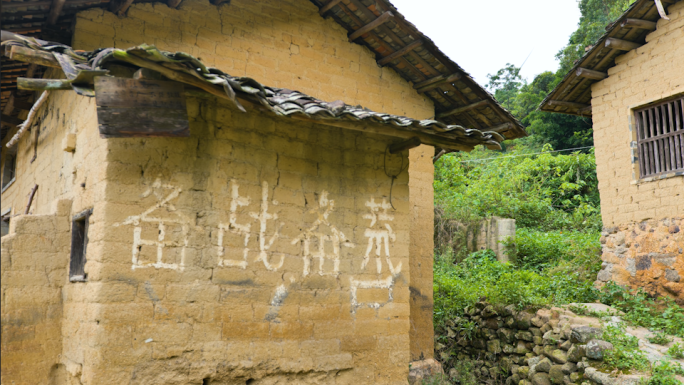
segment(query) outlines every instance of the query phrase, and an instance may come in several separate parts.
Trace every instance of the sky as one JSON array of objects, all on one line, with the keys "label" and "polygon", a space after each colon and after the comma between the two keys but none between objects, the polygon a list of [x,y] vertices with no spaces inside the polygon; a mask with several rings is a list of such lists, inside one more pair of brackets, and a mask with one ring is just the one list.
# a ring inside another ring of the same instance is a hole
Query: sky
[{"label": "sky", "polygon": [[434,41],[441,50],[474,78],[479,83],[483,85],[488,82],[487,74],[494,74],[508,63],[518,66],[524,64],[520,74],[530,82],[536,74],[546,71],[556,71],[559,63],[555,58],[556,53],[567,44],[569,37],[577,28],[580,16],[578,0],[456,0],[390,0],[393,5],[424,34]]}]

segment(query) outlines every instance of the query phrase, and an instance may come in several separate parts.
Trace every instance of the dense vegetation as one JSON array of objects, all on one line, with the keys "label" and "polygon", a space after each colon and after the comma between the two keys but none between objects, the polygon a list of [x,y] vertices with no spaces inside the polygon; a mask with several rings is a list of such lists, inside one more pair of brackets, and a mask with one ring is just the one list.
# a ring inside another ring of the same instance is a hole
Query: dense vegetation
[{"label": "dense vegetation", "polygon": [[[434,274],[435,326],[437,334],[443,331],[447,322],[467,336],[477,326],[461,317],[465,309],[484,298],[491,303],[530,309],[553,305],[599,301],[623,312],[622,319],[629,324],[646,327],[652,331],[651,343],[670,343],[672,335],[684,337],[684,310],[669,299],[651,299],[642,291],[631,292],[610,282],[600,291],[593,286],[601,264],[600,255],[601,218],[591,119],[537,111],[538,105],[562,79],[575,63],[605,31],[605,27],[626,9],[631,0],[577,0],[582,16],[577,30],[571,36],[567,45],[557,55],[560,65],[558,71],[541,73],[530,82],[520,76],[520,68],[510,64],[489,77],[488,90],[525,125],[530,137],[504,143],[503,151],[476,150],[471,153],[454,153],[443,156],[435,165],[435,269]],[[616,347],[605,360],[608,370],[637,369],[650,370],[651,376],[644,385],[678,384],[672,375],[684,373],[679,367],[666,361],[651,365],[638,348],[636,339],[627,335],[620,326],[607,327],[603,337]],[[516,238],[505,243],[511,263],[499,263],[491,250],[469,253],[466,248],[467,237],[481,220],[492,216],[515,218],[517,227]],[[464,360],[456,382],[464,384],[476,383]],[[671,357],[684,357],[684,348],[675,344],[667,354]],[[571,309],[582,314],[582,308],[575,306]],[[602,318],[607,314],[588,314]]]}]

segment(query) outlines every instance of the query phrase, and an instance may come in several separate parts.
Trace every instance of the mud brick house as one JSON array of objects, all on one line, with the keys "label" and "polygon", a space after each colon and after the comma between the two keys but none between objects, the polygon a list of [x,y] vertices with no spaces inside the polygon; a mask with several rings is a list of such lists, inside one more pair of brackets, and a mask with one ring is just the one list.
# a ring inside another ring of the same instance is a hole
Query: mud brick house
[{"label": "mud brick house", "polygon": [[541,110],[590,117],[593,122],[594,138],[604,230],[603,237],[603,267],[598,276],[599,282],[614,281],[620,284],[644,288],[653,295],[669,295],[684,304],[684,2],[639,0],[633,3],[621,17],[607,28],[607,32],[596,42],[541,104]]},{"label": "mud brick house", "polygon": [[158,2],[57,0],[3,2],[2,165],[2,384],[127,384],[406,383],[410,364],[433,356],[432,303],[433,156],[452,150],[468,151],[479,144],[498,149],[500,141],[526,135],[517,121],[386,1],[235,0],[218,5],[202,0]]}]

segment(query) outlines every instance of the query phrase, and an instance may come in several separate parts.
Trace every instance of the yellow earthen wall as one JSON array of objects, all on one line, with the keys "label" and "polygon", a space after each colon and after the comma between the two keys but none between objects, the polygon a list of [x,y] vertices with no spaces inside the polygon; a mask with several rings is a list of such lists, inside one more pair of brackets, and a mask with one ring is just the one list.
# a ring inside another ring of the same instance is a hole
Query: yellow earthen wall
[{"label": "yellow earthen wall", "polygon": [[[411,85],[390,68],[377,66],[374,53],[362,46],[348,42],[347,32],[331,18],[325,19],[318,14],[318,9],[309,0],[261,1],[239,0],[217,7],[204,0],[184,0],[176,11],[161,3],[133,4],[123,19],[99,8],[77,13],[73,46],[79,49],[93,49],[101,47],[114,47],[125,48],[145,43],[155,45],[162,49],[187,52],[199,58],[209,66],[214,66],[234,76],[248,76],[266,85],[294,89],[327,101],[340,100],[353,105],[359,104],[374,110],[421,119],[434,116],[434,106],[429,99],[415,92]],[[431,355],[432,337],[431,314],[426,313],[432,305],[432,200],[432,171],[419,171],[427,168],[433,150],[410,150],[413,158],[422,163],[411,167],[419,174],[411,184],[412,194],[412,206],[430,213],[413,216],[418,222],[411,233],[412,243],[411,256],[415,267],[424,266],[423,279],[413,287],[429,297],[430,303],[421,303],[423,310],[413,309],[416,327],[430,327],[411,337],[422,339],[412,344],[412,356]]]},{"label": "yellow earthen wall", "polygon": [[[307,383],[406,383],[409,358],[409,197],[407,169],[402,172],[392,187],[392,209],[389,199],[391,181],[383,168],[385,149],[392,139],[238,111],[224,101],[189,99],[188,104],[192,136],[188,138],[121,139],[108,141],[106,203],[102,209],[106,224],[99,232],[91,232],[88,260],[90,321],[98,321],[91,343],[101,350],[84,371],[84,383],[226,383],[230,380],[255,380],[255,384],[276,381],[301,381]],[[407,154],[388,156],[387,171],[392,174],[408,163]],[[319,237],[324,237],[325,258],[318,258]],[[158,241],[162,230],[164,247],[144,242]],[[140,229],[142,242],[134,244],[136,228]],[[161,249],[162,265],[148,265],[156,262]],[[312,236],[307,255],[305,239]]]},{"label": "yellow earthen wall", "polygon": [[[684,275],[682,269],[684,258],[681,246],[680,219],[684,213],[684,177],[677,176],[651,181],[640,181],[637,168],[632,162],[633,153],[632,143],[637,139],[632,131],[634,109],[652,102],[684,93],[684,2],[677,2],[666,10],[671,20],[659,19],[656,30],[647,36],[645,45],[617,58],[615,66],[608,70],[608,77],[592,86],[592,104],[594,137],[604,231],[604,242],[608,241],[603,253],[604,269],[599,275],[599,281],[615,280],[619,283],[646,288],[653,294],[671,294],[676,297],[681,295],[682,288],[677,289],[679,280],[667,281],[664,274],[667,269],[678,270],[678,276]],[[670,261],[671,257],[680,262],[673,262],[661,269],[656,262],[661,259]],[[652,229],[647,242],[639,242],[646,228]]]},{"label": "yellow earthen wall", "polygon": [[393,69],[378,66],[373,52],[362,46],[348,41],[347,31],[331,18],[324,19],[319,15],[318,8],[307,0],[267,0],[263,1],[235,0],[217,7],[204,0],[184,0],[178,9],[171,9],[163,3],[134,3],[123,18],[101,9],[92,9],[76,14],[73,48],[88,50],[104,47],[126,48],[146,43],[168,51],[183,51],[201,59],[208,66],[215,67],[234,76],[246,76],[270,86],[294,89],[327,101],[341,100],[350,105],[362,105],[373,110],[426,120],[434,115],[434,106],[428,98],[415,92],[411,84],[403,79]]},{"label": "yellow earthen wall", "polygon": [[432,160],[434,153],[434,147],[422,145],[410,151],[409,182],[409,198],[411,214],[411,226],[410,263],[411,279],[410,283],[411,301],[411,323],[410,336],[412,361],[434,358],[433,296],[434,204],[434,192],[433,188],[434,168]]},{"label": "yellow earthen wall", "polygon": [[[99,138],[94,100],[68,92],[53,92],[36,115],[35,125],[18,142],[17,178],[2,194],[2,211],[11,207],[10,234],[2,237],[2,383],[27,384],[48,384],[66,376],[66,371],[77,372],[80,364],[72,362],[67,347],[71,344],[84,345],[79,351],[81,359],[87,347],[81,323],[85,318],[87,308],[70,304],[70,298],[84,294],[85,284],[68,284],[71,218],[76,214],[94,206],[104,191],[104,169],[100,167],[106,154],[106,141]],[[28,216],[23,215],[28,199],[28,194],[35,184],[39,185]],[[74,136],[75,152],[63,151],[64,138],[69,134]],[[99,224],[97,211],[90,220],[91,229],[96,229]],[[3,142],[3,167],[5,159],[4,145],[15,132],[10,132]],[[36,159],[31,163],[35,149]],[[38,143],[34,145],[38,131]]]}]

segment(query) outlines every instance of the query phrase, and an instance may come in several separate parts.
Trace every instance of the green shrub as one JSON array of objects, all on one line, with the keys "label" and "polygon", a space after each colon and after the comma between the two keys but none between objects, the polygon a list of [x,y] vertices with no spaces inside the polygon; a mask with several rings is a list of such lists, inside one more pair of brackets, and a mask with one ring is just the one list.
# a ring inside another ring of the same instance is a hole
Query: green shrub
[{"label": "green shrub", "polygon": [[667,335],[663,333],[656,333],[652,335],[647,337],[648,341],[655,344],[664,345],[668,343],[672,342],[672,338]]},{"label": "green shrub", "polygon": [[607,325],[603,333],[602,339],[613,344],[613,349],[605,351],[603,362],[610,367],[620,370],[636,370],[641,371],[646,370],[649,366],[649,362],[644,353],[638,348],[639,338],[626,334],[622,325]]},{"label": "green shrub", "polygon": [[590,281],[581,280],[578,273],[569,271],[542,273],[530,270],[519,269],[510,264],[497,262],[491,249],[470,254],[462,263],[454,264],[445,259],[437,258],[434,271],[435,319],[436,325],[444,325],[447,320],[459,319],[468,306],[472,306],[483,297],[493,304],[514,305],[519,309],[531,307],[536,308],[552,304],[563,304],[571,302],[591,302],[597,298],[597,292]]},{"label": "green shrub", "polygon": [[684,358],[684,347],[679,343],[675,343],[667,350],[667,354],[672,357],[676,359],[680,359]]},{"label": "green shrub", "polygon": [[527,228],[521,228],[516,230],[515,240],[510,240],[504,244],[518,267],[540,271],[550,267],[556,267],[562,262],[567,262],[576,267],[581,267],[583,272],[595,275],[600,268],[601,261],[599,256],[601,249],[599,242],[600,232],[561,231],[543,231]]},{"label": "green shrub", "polygon": [[647,379],[642,379],[639,383],[639,385],[681,385],[681,382],[674,377],[676,375],[684,375],[684,370],[679,364],[668,361],[661,361],[652,367],[651,373],[651,377]]},{"label": "green shrub", "polygon": [[602,303],[610,305],[626,314],[622,318],[626,321],[638,326],[642,326],[654,331],[660,331],[683,338],[684,338],[684,308],[679,307],[672,299],[665,297],[661,297],[656,300],[651,298],[641,289],[632,292],[612,282],[608,282],[601,293],[599,298]]}]

